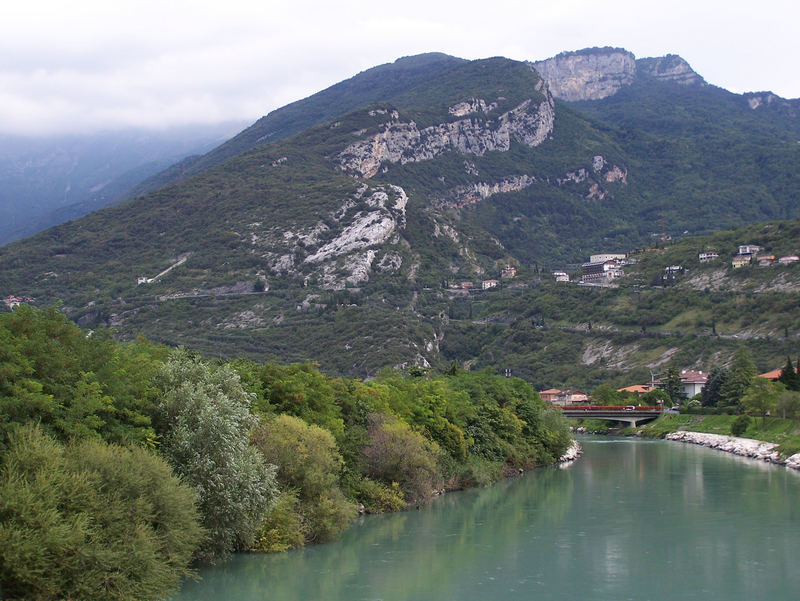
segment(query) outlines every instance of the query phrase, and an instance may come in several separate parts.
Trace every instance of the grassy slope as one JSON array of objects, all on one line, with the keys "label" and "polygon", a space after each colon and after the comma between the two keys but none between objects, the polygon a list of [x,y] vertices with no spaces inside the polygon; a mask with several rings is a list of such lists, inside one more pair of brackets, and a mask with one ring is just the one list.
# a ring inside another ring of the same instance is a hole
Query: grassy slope
[{"label": "grassy slope", "polygon": [[[679,415],[665,415],[639,429],[646,436],[662,438],[668,434],[679,430],[726,435],[730,435],[730,426],[737,416],[731,415],[696,415],[683,414]],[[764,427],[760,418],[752,420],[748,428],[742,437],[781,444],[779,450],[783,455],[789,455],[800,452],[800,420],[781,419],[776,417],[767,418]]]}]

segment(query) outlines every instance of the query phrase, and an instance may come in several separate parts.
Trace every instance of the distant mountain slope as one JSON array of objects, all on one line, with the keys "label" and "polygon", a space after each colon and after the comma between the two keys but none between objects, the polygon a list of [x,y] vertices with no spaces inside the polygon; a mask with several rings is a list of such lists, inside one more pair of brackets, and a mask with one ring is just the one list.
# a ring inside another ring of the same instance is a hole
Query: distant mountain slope
[{"label": "distant mountain slope", "polygon": [[135,130],[94,134],[32,138],[0,136],[0,244],[23,237],[60,222],[78,217],[108,204],[139,182],[185,156],[212,148],[236,130],[237,124],[224,123],[210,126],[169,129],[157,132]]},{"label": "distant mountain slope", "polygon": [[221,145],[204,155],[191,157],[146,180],[129,194],[130,198],[178,181],[217,165],[258,145],[282,140],[309,128],[365,105],[394,96],[411,86],[435,79],[439,74],[463,62],[458,58],[439,53],[428,53],[399,59],[394,62],[374,67],[302,100],[297,101],[273,111]]},{"label": "distant mountain slope", "polygon": [[[681,71],[679,59],[645,66],[649,73],[601,100],[568,103],[555,99],[541,77],[528,64],[497,58],[469,62],[438,56],[434,78],[427,63],[386,95],[351,108],[357,97],[345,97],[346,110],[293,136],[251,147],[220,163],[158,190],[0,249],[0,294],[34,297],[42,305],[61,299],[67,312],[85,326],[112,325],[123,337],[141,334],[169,344],[184,344],[226,356],[240,354],[278,360],[318,359],[330,371],[369,375],[385,365],[440,365],[451,360],[476,365],[509,366],[533,381],[550,382],[579,363],[589,366],[581,381],[594,381],[610,369],[620,373],[687,358],[673,348],[700,348],[668,321],[690,319],[683,301],[670,290],[598,292],[552,286],[547,269],[579,264],[594,252],[624,251],[653,245],[664,232],[675,235],[799,214],[795,140],[777,125],[786,115],[759,113],[745,99],[706,85],[692,85],[651,74]],[[638,347],[647,356],[622,363],[596,360],[604,341],[632,356]],[[694,292],[705,324],[714,301],[704,292]],[[785,352],[792,342],[791,331],[765,357]],[[516,266],[518,278],[502,279],[502,268]],[[591,325],[600,322],[613,329],[603,338]],[[791,306],[794,296],[782,296],[775,306]],[[730,336],[745,326],[730,319]],[[640,345],[635,337],[659,329]]]}]

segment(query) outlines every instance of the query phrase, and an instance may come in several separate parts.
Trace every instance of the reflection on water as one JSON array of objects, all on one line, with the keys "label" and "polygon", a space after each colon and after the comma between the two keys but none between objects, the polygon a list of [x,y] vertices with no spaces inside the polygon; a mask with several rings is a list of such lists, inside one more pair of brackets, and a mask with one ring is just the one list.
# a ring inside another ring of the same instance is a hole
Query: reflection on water
[{"label": "reflection on water", "polygon": [[385,601],[484,600],[608,600],[615,599],[794,600],[800,587],[800,508],[800,478],[796,473],[693,446],[657,441],[586,439],[584,456],[566,469],[545,468],[485,489],[445,495],[422,510],[361,519],[337,542],[279,555],[241,555],[222,565],[202,571],[200,582],[187,582],[175,600],[289,601],[381,599]]}]

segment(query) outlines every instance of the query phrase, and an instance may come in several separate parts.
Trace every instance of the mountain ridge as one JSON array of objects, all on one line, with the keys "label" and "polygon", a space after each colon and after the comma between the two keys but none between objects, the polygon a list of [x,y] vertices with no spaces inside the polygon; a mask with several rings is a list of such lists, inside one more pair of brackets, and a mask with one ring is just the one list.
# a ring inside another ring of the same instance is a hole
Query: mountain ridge
[{"label": "mountain ridge", "polygon": [[[587,341],[569,330],[543,332],[539,313],[517,302],[516,294],[533,306],[539,293],[557,294],[544,284],[542,270],[582,262],[593,252],[649,247],[663,235],[798,215],[798,175],[791,168],[797,145],[783,115],[754,112],[743,98],[718,89],[643,76],[604,99],[569,103],[554,98],[530,64],[499,58],[471,61],[434,57],[436,76],[424,67],[413,85],[396,85],[394,95],[365,103],[277,142],[260,144],[172,185],[0,249],[0,289],[6,294],[32,297],[45,304],[62,299],[64,310],[86,327],[112,325],[123,338],[143,333],[157,341],[274,360],[322,359],[331,371],[368,376],[385,365],[439,365],[448,360],[497,366],[508,360],[529,379],[537,377],[523,357],[545,361],[545,349],[568,339],[570,354]],[[587,291],[564,296],[560,302],[594,302]],[[518,269],[520,280],[504,282],[500,272],[507,266]],[[498,302],[469,290],[499,287]],[[521,352],[507,335],[536,350]],[[613,301],[622,307],[631,301],[623,296]],[[653,339],[647,352],[662,348]]]}]

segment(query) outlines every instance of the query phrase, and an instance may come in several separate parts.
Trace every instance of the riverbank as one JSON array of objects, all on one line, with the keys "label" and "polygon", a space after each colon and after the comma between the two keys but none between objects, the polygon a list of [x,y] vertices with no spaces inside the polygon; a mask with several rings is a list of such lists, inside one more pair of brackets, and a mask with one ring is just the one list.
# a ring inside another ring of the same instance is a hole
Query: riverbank
[{"label": "riverbank", "polygon": [[572,443],[567,450],[558,460],[559,464],[563,463],[567,463],[573,461],[583,454],[583,449],[579,442],[574,439]]},{"label": "riverbank", "polygon": [[782,456],[778,449],[780,444],[745,438],[699,432],[678,431],[666,434],[665,439],[699,445],[746,457],[752,458],[800,470],[800,452],[787,457]]}]

